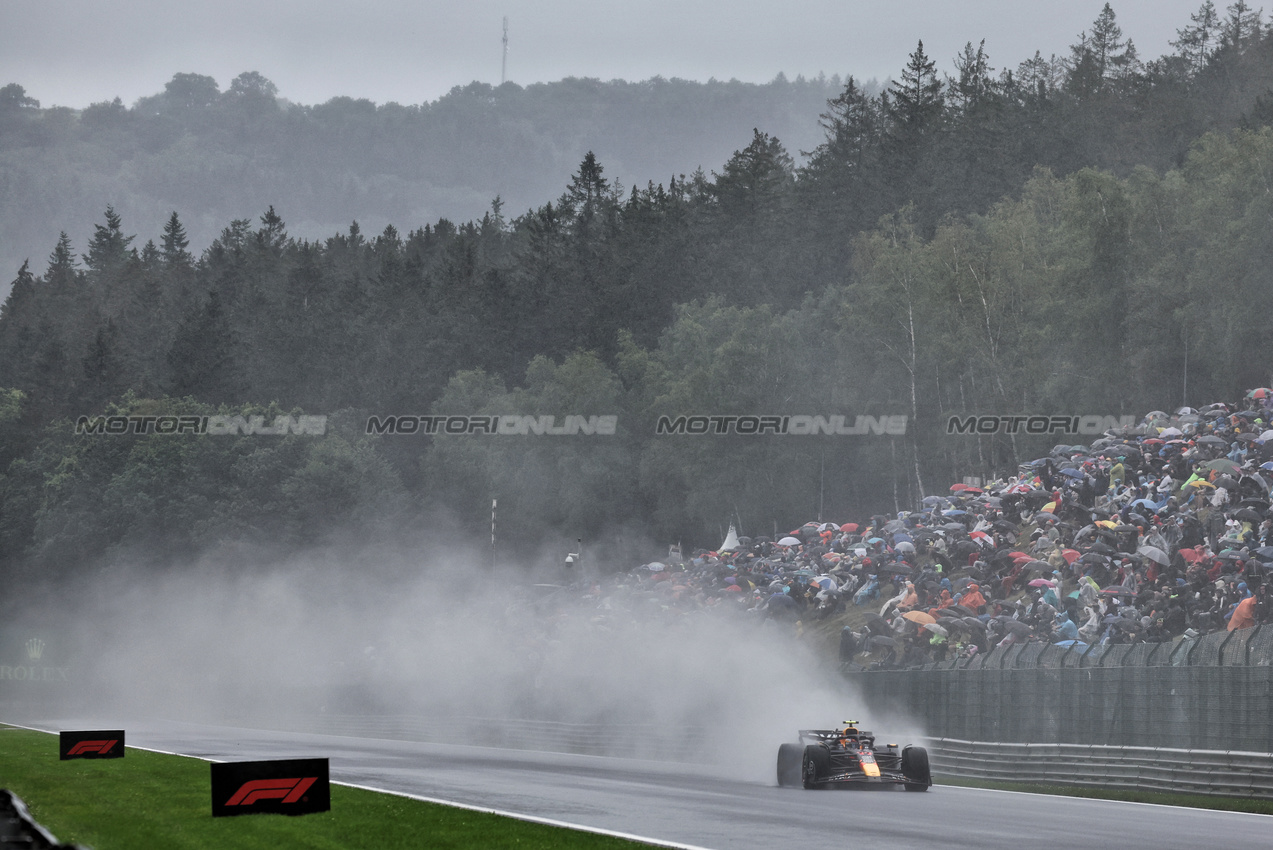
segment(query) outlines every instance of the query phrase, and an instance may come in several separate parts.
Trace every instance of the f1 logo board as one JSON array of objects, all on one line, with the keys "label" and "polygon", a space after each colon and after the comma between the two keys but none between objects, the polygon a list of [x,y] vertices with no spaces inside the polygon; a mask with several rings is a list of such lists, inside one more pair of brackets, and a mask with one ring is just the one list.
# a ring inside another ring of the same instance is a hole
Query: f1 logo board
[{"label": "f1 logo board", "polygon": [[62,731],[59,735],[59,756],[61,760],[91,758],[122,758],[125,754],[125,730],[98,731]]},{"label": "f1 logo board", "polygon": [[227,816],[256,813],[305,814],[330,810],[330,791],[328,758],[222,763],[211,763],[212,816]]}]

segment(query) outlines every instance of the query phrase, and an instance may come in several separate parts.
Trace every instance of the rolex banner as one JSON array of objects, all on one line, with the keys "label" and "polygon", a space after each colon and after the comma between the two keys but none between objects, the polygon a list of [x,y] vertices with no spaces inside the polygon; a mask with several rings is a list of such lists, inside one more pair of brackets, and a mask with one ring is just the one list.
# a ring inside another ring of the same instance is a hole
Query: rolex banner
[{"label": "rolex banner", "polygon": [[308,759],[223,763],[211,763],[212,813],[214,817],[258,813],[303,814],[330,811],[329,759]]},{"label": "rolex banner", "polygon": [[61,760],[78,759],[91,759],[122,758],[125,754],[125,730],[99,731],[61,731],[59,737],[59,754]]}]

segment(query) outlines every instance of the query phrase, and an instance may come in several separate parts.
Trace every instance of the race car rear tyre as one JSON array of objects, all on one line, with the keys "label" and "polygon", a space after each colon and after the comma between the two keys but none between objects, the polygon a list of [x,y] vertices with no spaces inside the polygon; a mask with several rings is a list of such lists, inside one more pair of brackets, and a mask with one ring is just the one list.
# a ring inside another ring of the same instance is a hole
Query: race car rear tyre
[{"label": "race car rear tyre", "polygon": [[798,744],[788,744],[780,745],[777,761],[777,778],[779,787],[795,787],[801,785],[803,748]]},{"label": "race car rear tyre", "polygon": [[908,746],[903,750],[901,758],[901,770],[906,780],[905,785],[905,791],[927,791],[932,784],[931,773],[927,751],[924,747]]},{"label": "race car rear tyre", "polygon": [[802,762],[802,783],[804,788],[811,789],[819,787],[823,778],[829,771],[830,759],[828,751],[822,745],[807,745],[804,750]]}]

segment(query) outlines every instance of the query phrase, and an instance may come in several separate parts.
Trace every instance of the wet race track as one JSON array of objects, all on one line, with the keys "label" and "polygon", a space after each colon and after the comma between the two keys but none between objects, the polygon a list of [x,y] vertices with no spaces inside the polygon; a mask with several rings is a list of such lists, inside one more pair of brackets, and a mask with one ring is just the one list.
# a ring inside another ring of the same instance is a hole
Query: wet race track
[{"label": "wet race track", "polygon": [[[222,761],[328,757],[333,781],[635,837],[676,846],[753,849],[791,847],[813,850],[852,847],[977,849],[1047,847],[1192,848],[1223,845],[1227,850],[1273,846],[1273,817],[937,786],[928,792],[786,789],[714,775],[710,768],[596,757],[268,731],[182,723],[152,721],[127,725],[128,745]],[[5,718],[8,722],[50,731],[101,726],[101,722]]]}]

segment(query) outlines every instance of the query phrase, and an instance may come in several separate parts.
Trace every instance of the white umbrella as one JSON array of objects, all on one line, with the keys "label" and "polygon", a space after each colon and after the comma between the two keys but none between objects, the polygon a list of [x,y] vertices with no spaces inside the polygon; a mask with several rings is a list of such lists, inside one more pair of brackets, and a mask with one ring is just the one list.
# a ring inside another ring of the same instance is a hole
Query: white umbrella
[{"label": "white umbrella", "polygon": [[789,546],[795,546],[803,544],[798,538],[787,536],[778,541],[778,545]]}]

